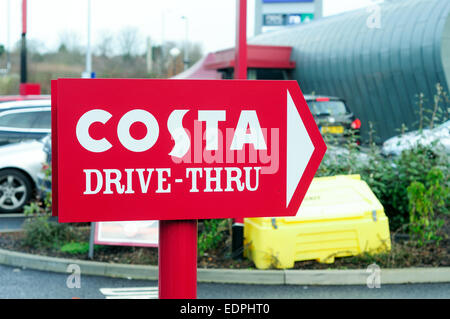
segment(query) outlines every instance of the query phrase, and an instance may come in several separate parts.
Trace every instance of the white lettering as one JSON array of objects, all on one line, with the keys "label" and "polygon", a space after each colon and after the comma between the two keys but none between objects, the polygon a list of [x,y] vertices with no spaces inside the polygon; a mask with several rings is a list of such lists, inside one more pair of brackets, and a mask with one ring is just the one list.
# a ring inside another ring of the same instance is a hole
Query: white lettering
[{"label": "white lettering", "polygon": [[76,128],[76,135],[79,142],[86,150],[97,153],[103,152],[111,148],[113,146],[104,138],[97,140],[93,139],[89,134],[89,129],[92,123],[99,122],[105,124],[112,116],[111,114],[103,110],[99,109],[95,109],[85,113],[82,117],[78,120]]},{"label": "white lettering", "polygon": [[172,150],[169,155],[176,157],[181,158],[186,155],[190,147],[190,139],[182,124],[183,119],[184,115],[190,110],[174,110],[170,115],[168,119],[167,124],[168,130],[175,142],[175,144]]},{"label": "white lettering", "polygon": [[226,110],[206,110],[204,111],[198,111],[198,121],[206,121],[206,150],[218,150],[218,121],[226,121]]},{"label": "white lettering", "polygon": [[[233,150],[242,150],[244,144],[253,144],[255,150],[266,150],[267,148],[263,133],[255,110],[250,110],[248,111],[242,111],[239,118],[238,123],[236,127],[235,134],[232,141],[230,149]],[[250,133],[246,133],[248,128],[250,129]]]},{"label": "white lettering", "polygon": [[125,169],[125,170],[127,177],[127,187],[125,193],[127,194],[131,194],[135,193],[133,189],[132,188],[132,174],[134,170],[135,169]]},{"label": "white lettering", "polygon": [[[153,170],[154,172],[154,169],[136,169],[136,171],[138,174],[141,190],[141,191],[143,194],[147,193]],[[146,170],[148,173],[148,175],[146,181],[144,178],[144,171]]]},{"label": "white lettering", "polygon": [[[98,193],[101,189],[103,185],[103,179],[100,171],[95,169],[84,169],[83,171],[86,175],[86,189],[84,193],[83,194],[89,195]],[[93,173],[96,175],[97,179],[97,184],[95,190],[92,190],[91,183],[91,174]]]},{"label": "white lettering", "polygon": [[167,187],[164,190],[163,183],[167,181],[167,177],[166,179],[163,175],[165,173],[167,173],[167,176],[170,177],[170,172],[171,172],[170,168],[161,168],[163,169],[157,168],[156,170],[158,174],[158,187],[156,191],[156,193],[170,193],[171,189],[171,185],[169,183]]},{"label": "white lettering", "polygon": [[[105,189],[103,193],[104,194],[113,194],[112,189],[111,191],[111,186],[113,183],[116,187],[116,189],[117,193],[121,194],[124,192],[125,186],[120,185],[120,180],[122,175],[119,169],[104,169],[105,177]],[[112,174],[116,175],[114,176],[116,177],[112,178]]]},{"label": "white lettering", "polygon": [[251,182],[250,184],[251,178],[251,172],[252,168],[250,167],[244,167],[246,180],[245,183],[247,190],[251,191],[255,191],[258,189],[259,185],[259,172],[261,169],[261,167],[254,167],[255,171],[256,171],[255,182],[255,186],[253,187],[251,187]]},{"label": "white lettering", "polygon": [[[206,186],[204,190],[204,192],[212,192],[211,185],[212,182],[215,182],[216,186],[214,190],[214,192],[219,192],[223,191],[221,188],[221,174],[222,168],[204,168],[204,170],[206,173]],[[211,177],[211,171],[214,169],[215,173],[215,177]]]},{"label": "white lettering", "polygon": [[[129,150],[135,152],[143,152],[151,148],[156,142],[159,136],[159,126],[157,121],[153,115],[147,111],[138,109],[130,111],[123,115],[118,124],[117,129],[117,134],[120,141],[123,146]],[[145,137],[139,140],[133,138],[130,133],[130,128],[133,123],[140,122],[144,124],[147,129],[147,133]]]},{"label": "white lettering", "polygon": [[[226,178],[227,182],[227,186],[225,190],[229,192],[234,190],[232,187],[232,182],[234,182],[238,191],[243,191],[245,187],[245,186],[241,181],[242,171],[238,168],[230,167],[226,167],[225,169],[227,173]],[[237,174],[233,176],[232,177],[233,172]]]},{"label": "white lettering", "polygon": [[186,171],[186,178],[189,178],[189,173],[191,173],[191,187],[190,192],[199,192],[198,188],[197,187],[197,173],[200,177],[201,179],[202,175],[202,169],[200,168],[187,168]]}]

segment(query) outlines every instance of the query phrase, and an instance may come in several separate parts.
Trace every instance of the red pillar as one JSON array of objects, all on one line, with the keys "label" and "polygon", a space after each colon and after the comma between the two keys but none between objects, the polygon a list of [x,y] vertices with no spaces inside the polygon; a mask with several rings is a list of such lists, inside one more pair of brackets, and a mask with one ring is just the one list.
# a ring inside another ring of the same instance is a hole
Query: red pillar
[{"label": "red pillar", "polygon": [[246,36],[247,0],[237,0],[236,5],[237,5],[236,28],[236,39],[235,58],[234,79],[247,79],[247,41]]},{"label": "red pillar", "polygon": [[26,0],[22,0],[22,24],[21,45],[21,50],[20,63],[21,67],[20,72],[20,83],[22,84],[27,83],[27,53],[26,44],[27,22],[27,2]]},{"label": "red pillar", "polygon": [[26,34],[27,32],[27,0],[22,0],[22,34]]},{"label": "red pillar", "polygon": [[193,299],[197,298],[197,220],[170,220],[159,222],[159,299]]},{"label": "red pillar", "polygon": [[[247,0],[237,0],[236,3],[237,10],[236,15],[236,35],[235,56],[234,79],[247,79],[247,40],[246,36],[247,4]],[[236,218],[233,220],[232,231],[232,254],[233,258],[239,259],[243,257],[243,228],[244,218]]]}]

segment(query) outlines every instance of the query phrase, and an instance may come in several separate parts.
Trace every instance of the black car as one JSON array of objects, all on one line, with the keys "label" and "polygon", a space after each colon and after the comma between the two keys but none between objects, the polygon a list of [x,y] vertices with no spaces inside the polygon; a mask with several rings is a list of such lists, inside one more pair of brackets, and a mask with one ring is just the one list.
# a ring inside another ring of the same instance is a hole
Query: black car
[{"label": "black car", "polygon": [[34,101],[23,101],[5,102],[0,104],[0,145],[5,144],[19,142],[23,140],[32,139],[37,140],[42,138],[49,134],[51,130],[51,109],[50,100],[36,100]]},{"label": "black car", "polygon": [[309,107],[322,134],[336,137],[337,141],[344,141],[349,135],[354,135],[358,144],[360,143],[359,132],[361,125],[361,121],[357,118],[353,114],[346,104],[344,100],[336,97],[308,95],[304,95],[305,99]]}]

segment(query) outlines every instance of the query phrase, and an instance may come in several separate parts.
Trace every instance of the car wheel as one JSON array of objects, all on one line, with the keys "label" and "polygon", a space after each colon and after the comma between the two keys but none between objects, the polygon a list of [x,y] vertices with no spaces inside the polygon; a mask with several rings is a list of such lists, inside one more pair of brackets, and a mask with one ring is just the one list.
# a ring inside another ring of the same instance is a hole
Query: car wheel
[{"label": "car wheel", "polygon": [[21,172],[17,170],[11,169],[7,169],[0,172],[0,213],[12,213],[21,211],[26,203],[28,202],[31,196],[32,190],[32,186],[30,181],[28,177]]}]

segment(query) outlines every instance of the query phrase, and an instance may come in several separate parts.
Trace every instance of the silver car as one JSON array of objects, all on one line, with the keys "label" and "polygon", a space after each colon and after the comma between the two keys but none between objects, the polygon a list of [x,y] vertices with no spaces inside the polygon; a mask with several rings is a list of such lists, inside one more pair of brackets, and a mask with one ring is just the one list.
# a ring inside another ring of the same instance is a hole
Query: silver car
[{"label": "silver car", "polygon": [[0,147],[0,213],[12,213],[21,211],[36,191],[37,175],[41,170],[43,164],[46,160],[46,155],[43,149],[43,144],[42,140],[31,140],[23,142],[5,145]]},{"label": "silver car", "polygon": [[19,142],[23,140],[32,139],[36,140],[42,138],[51,132],[51,111],[50,100],[46,99],[41,99],[39,100],[16,101],[0,103],[0,145],[10,143]]},{"label": "silver car", "polygon": [[436,143],[436,149],[445,153],[450,154],[450,121],[447,121],[433,129],[424,129],[422,132],[416,131],[409,132],[403,135],[395,136],[385,141],[382,148],[382,154],[386,156],[399,156],[402,151],[411,149],[418,144],[425,146]]}]

